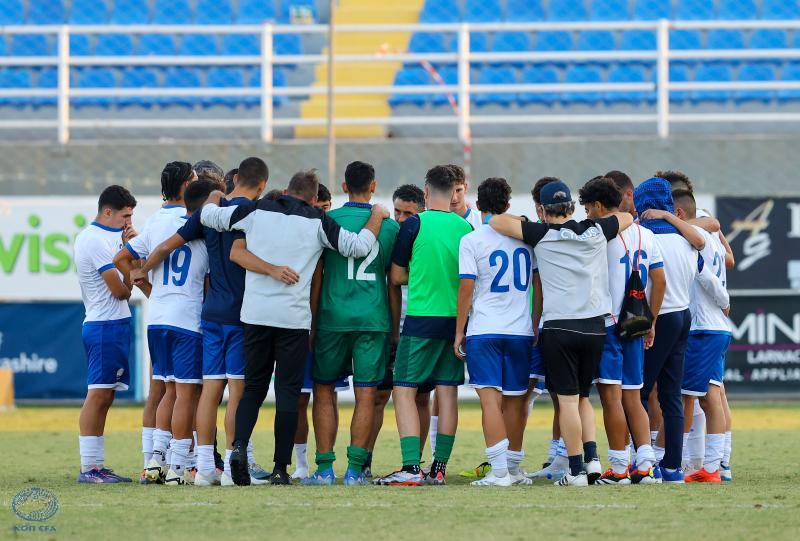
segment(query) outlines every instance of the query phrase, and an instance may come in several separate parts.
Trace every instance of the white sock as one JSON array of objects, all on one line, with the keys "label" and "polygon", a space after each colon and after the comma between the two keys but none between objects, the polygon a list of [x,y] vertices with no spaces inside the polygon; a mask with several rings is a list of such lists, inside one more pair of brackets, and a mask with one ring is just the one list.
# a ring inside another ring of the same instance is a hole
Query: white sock
[{"label": "white sock", "polygon": [[727,430],[724,434],[725,438],[724,442],[724,446],[722,462],[725,466],[730,466],[731,455],[732,451],[732,432]]},{"label": "white sock", "polygon": [[152,449],[153,455],[157,462],[162,466],[166,464],[166,459],[167,451],[172,435],[170,431],[167,431],[156,428],[153,433],[153,445]]},{"label": "white sock", "polygon": [[682,467],[686,468],[689,462],[689,454],[688,445],[689,437],[690,433],[683,433],[682,456]]},{"label": "white sock", "polygon": [[552,463],[556,456],[558,451],[559,441],[558,439],[551,439],[550,442],[548,452],[548,457],[547,462]]},{"label": "white sock", "polygon": [[629,464],[628,460],[629,454],[627,449],[615,450],[608,449],[608,459],[615,474],[622,474],[626,472]]},{"label": "white sock", "polygon": [[632,464],[636,462],[636,451],[634,446],[632,440],[627,444],[626,448],[628,455],[629,464]]},{"label": "white sock", "polygon": [[297,464],[297,469],[308,469],[309,467],[307,457],[307,444],[294,444],[294,450],[296,458]]},{"label": "white sock", "polygon": [[508,460],[507,455],[509,442],[508,439],[504,439],[494,445],[485,449],[487,458],[492,467],[492,474],[496,477],[505,477],[508,473]]},{"label": "white sock", "polygon": [[435,452],[437,435],[438,433],[438,416],[431,416],[430,423],[429,434],[430,446],[432,454]]},{"label": "white sock", "polygon": [[208,476],[212,475],[215,471],[215,466],[213,450],[213,445],[198,445],[196,448],[196,456],[198,473]]},{"label": "white sock", "polygon": [[225,449],[224,462],[224,473],[228,475],[229,476],[231,476],[230,458],[232,453],[232,449]]},{"label": "white sock", "polygon": [[104,436],[99,436],[95,443],[95,463],[102,469],[104,466],[104,453],[105,449],[104,442]]},{"label": "white sock", "polygon": [[705,437],[706,417],[704,412],[697,401],[695,404],[693,420],[689,435],[688,448],[688,461],[693,468],[698,469],[702,463],[705,452]]},{"label": "white sock", "polygon": [[652,468],[656,461],[656,456],[653,447],[650,445],[641,445],[636,452],[636,460],[637,468],[641,471],[648,471]]},{"label": "white sock", "polygon": [[719,470],[721,461],[723,457],[724,444],[725,440],[725,434],[721,433],[716,434],[709,434],[706,436],[705,455],[703,461],[703,467],[708,473],[713,473]]},{"label": "white sock", "polygon": [[98,436],[79,436],[79,452],[80,456],[81,472],[85,472],[99,466],[96,462],[97,452],[96,453]]},{"label": "white sock", "polygon": [[661,462],[662,461],[665,454],[665,448],[657,446],[658,445],[654,445],[652,446],[655,456],[657,462]]},{"label": "white sock", "polygon": [[651,445],[655,447],[657,439],[658,433],[658,431],[652,431],[650,432],[651,438]]},{"label": "white sock", "polygon": [[530,398],[528,402],[528,415],[530,416],[532,413],[534,406],[535,402],[539,395],[539,393],[535,392],[532,392]]},{"label": "white sock", "polygon": [[517,451],[509,450],[507,452],[507,457],[508,471],[513,475],[518,475],[520,472],[520,466],[525,456],[524,450]]},{"label": "white sock", "polygon": [[174,439],[173,437],[170,441],[166,451],[166,464],[168,465],[172,465],[173,461],[173,457],[172,456],[174,448],[174,446],[178,440]]},{"label": "white sock", "polygon": [[193,443],[192,448],[196,448],[198,445],[198,438],[197,431],[193,431]]},{"label": "white sock", "polygon": [[187,438],[185,439],[173,439],[171,443],[172,451],[172,460],[170,464],[171,469],[177,474],[181,475],[185,467],[188,467],[188,464],[190,449],[192,442],[192,438]]},{"label": "white sock", "polygon": [[256,463],[254,456],[254,445],[251,439],[248,441],[247,450],[247,454],[248,464],[251,465]]},{"label": "white sock", "polygon": [[189,468],[196,468],[197,463],[196,454],[196,448],[192,447],[190,447],[186,464],[185,465]]},{"label": "white sock", "polygon": [[562,437],[558,441],[556,456],[559,457],[568,457],[567,450],[565,443]]},{"label": "white sock", "polygon": [[147,469],[149,462],[153,455],[153,434],[156,429],[152,427],[142,427],[142,450],[144,461],[144,468]]}]

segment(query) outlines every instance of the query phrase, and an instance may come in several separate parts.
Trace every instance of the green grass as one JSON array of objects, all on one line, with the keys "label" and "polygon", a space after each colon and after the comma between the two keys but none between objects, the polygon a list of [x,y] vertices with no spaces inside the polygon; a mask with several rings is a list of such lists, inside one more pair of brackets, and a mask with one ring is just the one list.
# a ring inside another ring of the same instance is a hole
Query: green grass
[{"label": "green grass", "polygon": [[[657,539],[797,539],[800,528],[800,500],[797,421],[800,407],[737,406],[733,412],[748,420],[734,434],[734,483],[721,486],[653,486],[558,488],[547,483],[507,489],[473,488],[455,474],[482,461],[484,444],[479,427],[479,409],[469,404],[463,410],[447,487],[395,488],[295,487],[202,488],[128,485],[88,486],[76,484],[77,440],[73,424],[64,424],[61,417],[77,415],[77,409],[22,408],[9,414],[0,414],[0,448],[6,461],[0,480],[0,539],[15,539],[14,527],[27,523],[11,513],[11,500],[18,491],[31,486],[47,488],[57,495],[61,509],[45,524],[56,528],[56,533],[20,532],[18,538],[49,539],[188,539],[355,539],[499,539],[643,537]],[[132,428],[139,409],[119,407],[110,420],[106,454],[109,465],[126,474],[137,474],[141,466],[140,434]],[[533,470],[544,456],[549,435],[545,428],[552,410],[538,403],[531,429],[526,433],[527,469]],[[387,410],[387,424],[379,440],[374,472],[389,473],[399,462],[399,445]],[[254,436],[258,458],[266,465],[272,451],[272,410],[265,408]],[[341,430],[337,444],[337,473],[345,469],[346,430]],[[342,425],[349,422],[350,410],[342,411]],[[115,423],[125,428],[113,433]]]}]

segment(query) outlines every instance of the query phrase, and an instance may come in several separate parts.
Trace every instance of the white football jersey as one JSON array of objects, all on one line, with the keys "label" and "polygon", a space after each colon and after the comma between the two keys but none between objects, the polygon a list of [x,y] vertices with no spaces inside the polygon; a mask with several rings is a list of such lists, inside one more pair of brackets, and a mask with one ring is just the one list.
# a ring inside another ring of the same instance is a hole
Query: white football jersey
[{"label": "white football jersey", "polygon": [[[174,327],[199,333],[204,290],[205,278],[208,271],[208,256],[204,239],[200,239],[189,242],[175,251],[151,272],[152,293],[149,298],[148,326],[159,326]],[[158,245],[176,233],[186,220],[185,209],[162,208],[149,219],[142,233],[128,243],[128,247],[137,258],[146,258]]]},{"label": "white football jersey", "polygon": [[[723,313],[719,305],[720,299],[716,298],[712,291],[703,286],[699,279],[693,284],[690,309],[692,313],[691,331],[707,331],[730,332],[729,320]],[[713,234],[702,230],[706,242],[701,254],[703,260],[704,272],[709,271],[718,280],[721,287],[726,288],[726,272],[725,261],[726,251],[719,238],[718,234]]]},{"label": "white football jersey", "polygon": [[530,288],[536,264],[531,247],[522,242],[500,234],[490,227],[480,227],[460,240],[459,261],[459,273],[462,278],[475,278],[475,288],[466,336],[494,334],[528,336],[533,336],[530,297]]},{"label": "white football jersey", "polygon": [[666,289],[663,302],[659,313],[664,314],[681,311],[690,307],[690,292],[698,272],[698,252],[683,236],[677,233],[663,233],[654,235],[664,263],[666,282]]},{"label": "white football jersey", "polygon": [[624,298],[626,286],[634,265],[638,263],[640,275],[649,299],[651,288],[648,278],[649,270],[665,266],[658,244],[652,231],[635,224],[625,230],[612,240],[608,242],[607,251],[609,283],[609,289],[612,300],[612,316],[606,317],[606,327],[614,324],[619,315]]},{"label": "white football jersey", "polygon": [[475,208],[468,208],[466,212],[462,217],[471,224],[474,230],[477,230],[483,225],[481,217],[481,212]]},{"label": "white football jersey", "polygon": [[[77,235],[74,247],[74,258],[86,313],[84,322],[107,321],[123,319],[132,316],[127,301],[116,299],[112,294],[101,275],[105,271],[114,268],[113,259],[122,248],[122,230],[109,227],[93,222]],[[121,278],[122,274],[117,271]]]}]

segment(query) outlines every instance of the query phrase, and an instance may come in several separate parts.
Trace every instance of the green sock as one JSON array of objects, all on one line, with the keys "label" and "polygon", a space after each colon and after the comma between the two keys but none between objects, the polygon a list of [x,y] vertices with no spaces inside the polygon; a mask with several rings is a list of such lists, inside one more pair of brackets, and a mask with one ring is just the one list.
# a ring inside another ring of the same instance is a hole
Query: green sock
[{"label": "green sock", "polygon": [[411,436],[409,437],[401,437],[400,440],[401,453],[403,466],[419,466],[420,462],[420,437],[416,436]]},{"label": "green sock", "polygon": [[455,439],[455,435],[449,435],[438,433],[436,441],[436,446],[434,452],[434,459],[440,462],[447,463],[451,455]]},{"label": "green sock", "polygon": [[332,469],[333,464],[336,458],[334,451],[323,453],[317,451],[315,457],[315,461],[319,470],[322,471],[329,469]]},{"label": "green sock", "polygon": [[348,465],[348,469],[354,472],[361,472],[365,463],[366,463],[369,453],[366,449],[349,445],[347,449]]}]

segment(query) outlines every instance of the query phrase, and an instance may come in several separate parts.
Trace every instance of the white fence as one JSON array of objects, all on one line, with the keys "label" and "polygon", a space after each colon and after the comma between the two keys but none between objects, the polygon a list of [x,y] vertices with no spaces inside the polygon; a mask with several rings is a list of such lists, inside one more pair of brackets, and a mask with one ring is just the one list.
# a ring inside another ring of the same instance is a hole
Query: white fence
[{"label": "white fence", "polygon": [[[327,63],[329,57],[323,54],[273,55],[274,34],[328,34],[329,25],[250,25],[216,26],[204,25],[10,26],[0,27],[0,34],[48,34],[58,36],[57,56],[20,56],[0,57],[0,66],[58,67],[58,87],[51,89],[0,89],[0,98],[29,97],[57,97],[56,119],[0,119],[0,129],[56,129],[59,143],[67,144],[71,130],[122,128],[259,128],[264,142],[272,141],[274,127],[337,125],[455,125],[460,142],[469,143],[472,124],[653,124],[661,138],[669,137],[671,123],[800,122],[800,113],[774,112],[670,113],[670,93],[674,91],[713,90],[800,90],[800,81],[739,81],[669,82],[669,63],[674,60],[800,60],[800,49],[716,49],[672,50],[669,43],[669,30],[756,29],[800,29],[800,21],[672,21],[654,21],[537,23],[337,25],[335,33],[372,32],[436,32],[457,34],[457,52],[413,53],[334,54],[333,63],[401,61],[408,64],[425,61],[455,63],[458,67],[457,85],[379,86],[317,86],[273,87],[272,66]],[[261,67],[261,88],[70,88],[70,67],[107,66],[197,66],[248,65]],[[70,56],[69,34],[261,34],[261,54],[257,56],[216,55],[212,56]],[[306,97],[317,94],[337,95],[382,94],[449,94],[458,96],[457,115],[326,118],[275,118],[273,108],[273,96]],[[79,119],[70,117],[72,97],[144,97],[148,96],[257,97],[261,100],[259,118],[189,118]],[[642,113],[515,115],[473,115],[470,109],[470,96],[475,93],[628,92],[633,91],[656,92],[656,109]],[[656,81],[631,83],[580,83],[486,85],[470,83],[471,63],[512,62],[532,63],[597,61],[612,62],[637,61],[656,65]],[[571,31],[594,30],[652,30],[657,34],[657,50],[474,52],[470,51],[470,32],[523,31],[537,32],[558,30]]]}]

